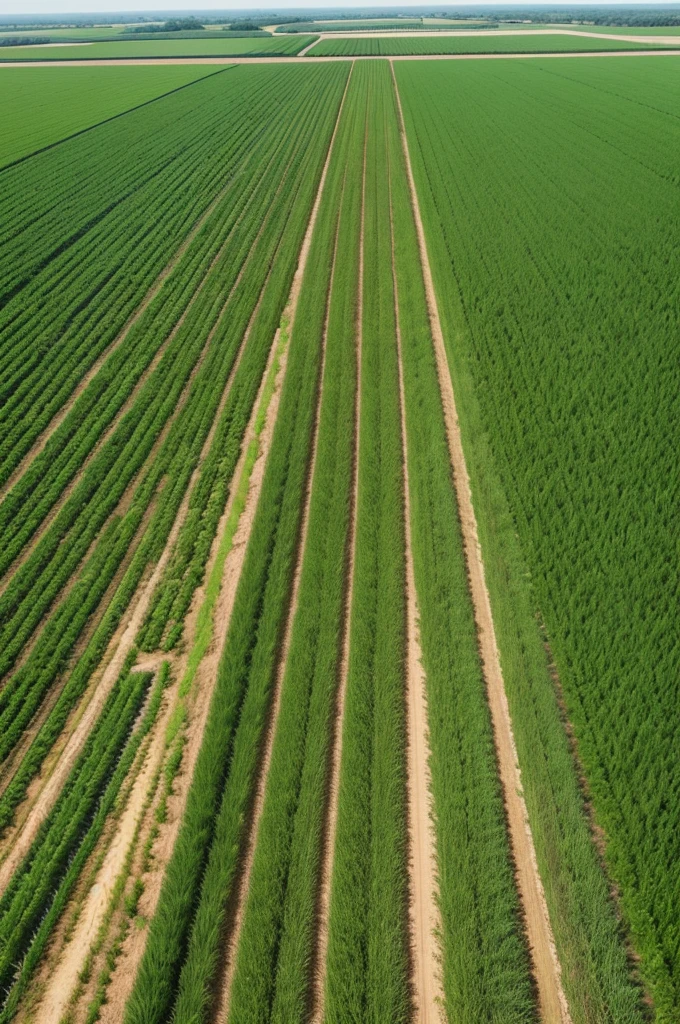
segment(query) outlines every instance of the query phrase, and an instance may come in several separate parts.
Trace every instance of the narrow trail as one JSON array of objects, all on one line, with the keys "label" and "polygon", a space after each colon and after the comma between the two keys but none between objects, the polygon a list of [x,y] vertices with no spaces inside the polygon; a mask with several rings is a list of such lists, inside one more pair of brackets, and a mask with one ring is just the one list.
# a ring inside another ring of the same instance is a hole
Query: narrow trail
[{"label": "narrow trail", "polygon": [[518,889],[523,908],[541,1016],[545,1024],[572,1024],[561,980],[561,974],[522,789],[521,777],[497,645],[468,473],[463,448],[454,395],[415,183],[411,164],[400,96],[392,64],[391,66],[401,136],[418,239],[440,387],[472,600],[477,628],[482,664],[493,727],[499,771],[503,789]]},{"label": "narrow trail", "polygon": [[328,800],[320,874],[318,902],[316,946],[313,957],[314,966],[310,1021],[314,1024],[322,1024],[324,1017],[325,990],[330,902],[337,824],[342,754],[344,714],[349,666],[351,614],[353,595],[359,475],[360,422],[361,418],[361,383],[363,322],[365,190],[366,182],[367,124],[364,138],[359,265],[358,298],[356,320],[356,377],[352,491],[350,502],[350,521],[346,574],[347,583],[341,641],[342,645],[331,742],[328,788]]},{"label": "narrow trail", "polygon": [[[169,805],[168,821],[162,828],[153,849],[153,871],[144,878],[145,886],[139,910],[147,920],[153,915],[160,892],[165,867],[171,855],[180,825],[212,698],[219,662],[231,619],[236,591],[261,490],[265,465],[278,410],[279,396],[286,365],[286,351],[281,358],[259,445],[259,453],[251,475],[247,498],[222,574],[220,592],[214,612],[211,644],[197,671],[192,690],[194,694],[181,769]],[[49,979],[46,991],[35,1018],[35,1024],[53,1024],[64,1013],[83,964],[105,915],[116,880],[123,869],[127,854],[147,803],[149,785],[167,754],[166,731],[176,707],[176,700],[169,699],[155,726],[145,764],[135,780],[115,836],[86,900],[72,937]],[[119,1021],[145,947],[147,930],[131,929],[118,962],[102,1018]],[[266,380],[276,353],[277,341],[275,337],[243,443],[230,494],[213,544],[206,574],[208,578],[237,495],[250,444],[255,436],[255,424]],[[177,696],[189,659],[190,644],[175,665],[176,680],[170,695]],[[194,627],[205,590],[205,585],[197,591],[190,615]]]},{"label": "narrow trail", "polygon": [[[338,232],[337,226],[323,334],[317,401],[313,430],[312,449],[304,500],[304,506],[290,601],[273,691],[270,718],[266,732],[252,813],[252,821],[236,896],[233,923],[229,934],[223,974],[218,985],[219,994],[215,1020],[227,1022],[239,942],[245,915],[247,899],[257,843],[281,701],[283,680],[289,652],[297,607],[304,555],[306,547],[313,480],[317,455],[321,402],[325,365],[328,319],[336,261]],[[299,297],[324,188],[352,72],[352,67],[346,83],[312,211],[303,242],[287,306],[287,314],[293,335]]]},{"label": "narrow trail", "polygon": [[406,577],[406,673],[408,816],[409,837],[410,901],[409,912],[414,1010],[414,1024],[440,1024],[443,1020],[444,996],[441,975],[441,954],[437,937],[441,932],[441,918],[437,902],[438,889],[436,843],[433,825],[434,810],[431,789],[428,715],[425,673],[423,667],[411,535],[411,518],[402,344],[399,316],[399,296],[394,260],[394,237],[391,177],[388,181],[396,337],[398,358],[404,492],[405,547]]},{"label": "narrow trail", "polygon": [[113,341],[105,348],[82,378],[63,406],[55,415],[13,472],[0,489],[0,502],[4,498],[31,463],[43,450],[52,436],[71,411],[79,398],[110,357],[123,343],[131,330],[158,294],[163,284],[177,266],[191,244],[210,217],[232,183],[231,179],[194,224],[189,233],[150,287],[140,304]]}]

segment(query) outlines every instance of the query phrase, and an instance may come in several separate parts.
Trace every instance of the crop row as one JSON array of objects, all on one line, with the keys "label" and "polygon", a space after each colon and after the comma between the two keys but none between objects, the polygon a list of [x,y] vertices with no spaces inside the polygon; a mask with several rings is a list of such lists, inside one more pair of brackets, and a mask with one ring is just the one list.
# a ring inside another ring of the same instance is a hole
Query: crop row
[{"label": "crop row", "polygon": [[392,79],[386,66],[372,63],[355,68],[354,74],[368,101],[363,246],[363,299],[357,511],[348,672],[342,729],[342,754],[328,930],[325,1006],[325,1021],[388,1020],[396,1024],[410,1020],[409,953],[406,929],[408,898],[406,839],[406,796],[404,668],[406,611],[405,607],[404,494],[391,242],[388,156],[386,126],[393,127]]},{"label": "crop row", "polygon": [[[253,527],[209,715],[180,831],[167,869],[156,915],[151,923],[146,950],[126,1012],[126,1021],[165,1021],[179,995],[203,1015],[211,999],[211,982],[217,970],[226,900],[231,889],[244,836],[244,817],[252,795],[260,744],[289,594],[311,448],[321,350],[323,307],[304,298],[307,294],[324,295],[328,287],[328,254],[333,251],[334,215],[324,200],[318,221],[325,229],[315,235],[290,344],[286,376],[260,500]],[[335,88],[343,84],[348,72],[342,67],[334,78]]]},{"label": "crop row", "polygon": [[54,807],[42,824],[37,837],[0,900],[0,984],[5,995],[0,1013],[0,1021],[5,1022],[11,1019],[70,896],[81,872],[101,835],[108,816],[114,808],[123,783],[143,740],[155,721],[168,675],[165,664],[150,695],[151,673],[123,673],[110,696]]},{"label": "crop row", "polygon": [[[624,74],[610,63],[503,66],[490,80],[469,65],[454,77],[437,66],[415,75],[404,65],[396,66],[453,379],[456,387],[526,801],[573,1021],[642,1020],[637,989],[631,982],[616,917],[589,829],[576,773],[586,777],[599,825],[604,828],[608,865],[620,887],[622,913],[634,937],[659,1020],[676,1019],[680,1000],[676,915],[678,889],[677,750],[680,722],[673,686],[678,650],[674,584],[667,571],[673,560],[678,473],[667,439],[679,421],[677,377],[677,253],[670,225],[677,191],[671,157],[678,144],[678,129],[665,111],[673,67],[641,58],[642,66]],[[562,721],[565,711],[573,724],[581,765],[575,766]]]},{"label": "crop row", "polygon": [[[38,585],[41,571],[48,587],[54,591],[60,580],[66,580],[101,520],[113,510],[133,473],[128,469],[144,437],[152,455],[126,510],[112,518],[73,588],[65,594],[24,663],[2,693],[2,714],[7,718],[11,730],[3,737],[5,757],[54,680],[111,581],[127,571],[68,679],[54,712],[29,752],[28,763],[19,770],[20,785],[10,788],[3,803],[3,819],[24,790],[70,709],[77,700],[133,594],[148,563],[159,558],[193,471],[196,467],[242,343],[243,336],[269,274],[268,266],[278,251],[284,255],[282,270],[272,275],[244,352],[257,338],[254,356],[241,359],[232,382],[241,395],[240,411],[252,405],[266,357],[267,324],[278,321],[285,301],[286,280],[291,278],[294,259],[311,203],[314,171],[317,175],[324,134],[316,130],[328,117],[325,89],[337,87],[337,74],[324,73],[290,100],[304,122],[298,133],[288,133],[288,156],[284,149],[278,156],[278,184],[287,179],[289,188],[278,188],[276,177],[252,201],[227,266],[217,263],[202,297],[202,306],[176,335],[175,362],[169,363],[170,350],[158,366],[158,384],[152,377],[137,402],[144,407],[139,445],[133,435],[118,450],[113,446],[114,459],[95,482],[97,485],[89,504],[80,506],[70,499],[60,514],[73,512],[69,545],[57,543],[50,563],[43,570],[40,555],[52,545],[59,517],[21,571],[27,593],[23,597],[24,614],[29,614],[31,592],[36,600],[44,600]],[[241,416],[230,421],[228,429],[212,442],[227,441],[228,451],[239,447],[245,424]],[[13,621],[9,601],[17,592],[12,582],[2,599],[6,600],[8,621],[24,622],[15,616]],[[153,450],[156,435],[165,420],[173,416],[157,453]],[[270,210],[256,247],[251,251],[253,236],[259,233],[265,210]],[[129,547],[150,514],[149,524],[136,547]],[[240,265],[245,271],[232,292],[230,285]],[[180,409],[176,404],[186,380],[190,379]],[[316,170],[309,153],[316,153]]]},{"label": "crop row", "polygon": [[330,762],[343,643],[354,475],[359,303],[359,245],[363,207],[362,200],[363,160],[366,129],[364,78],[354,72],[349,86],[333,162],[334,180],[342,179],[342,193],[333,197],[338,224],[325,330],[325,356],[315,464],[297,604],[281,687],[281,698],[265,794],[231,992],[230,1019],[234,1021],[303,1021],[309,1002],[315,962],[316,927]]},{"label": "crop row", "polygon": [[[225,102],[234,105],[235,124],[229,135],[207,115],[197,116],[190,130],[180,119],[166,134],[175,139],[175,157],[148,183],[139,188],[73,243],[55,255],[2,313],[3,405],[0,422],[1,478],[5,480],[99,356],[114,342],[189,230],[214,199],[244,169],[257,139],[262,137],[263,121],[270,104],[264,82],[245,82],[227,74],[201,84],[215,92],[215,97],[202,96],[206,110]],[[151,117],[156,105],[129,115],[66,145],[75,149],[94,147],[94,167],[111,146],[134,152],[138,118]],[[93,404],[102,404],[102,388],[109,383],[105,374],[88,389],[60,433],[59,451]],[[206,253],[211,231],[219,233],[234,200],[231,187],[223,199],[223,211],[216,210],[192,247],[194,258]],[[62,146],[35,159],[48,164],[50,173],[58,182],[71,165],[61,171]],[[116,376],[130,360],[132,346],[140,343],[133,334],[117,357]],[[187,105],[192,88],[165,99],[161,105]],[[53,201],[69,221],[68,197],[54,197]],[[101,201],[95,196],[80,196],[82,206]],[[149,160],[157,162],[159,155],[149,143]],[[163,299],[167,303],[172,285],[166,280]],[[179,271],[179,282],[187,285],[188,271]],[[187,198],[184,204],[175,202],[179,190]],[[88,153],[71,153],[72,158],[86,160]],[[31,160],[27,165],[31,175],[36,172]]]}]

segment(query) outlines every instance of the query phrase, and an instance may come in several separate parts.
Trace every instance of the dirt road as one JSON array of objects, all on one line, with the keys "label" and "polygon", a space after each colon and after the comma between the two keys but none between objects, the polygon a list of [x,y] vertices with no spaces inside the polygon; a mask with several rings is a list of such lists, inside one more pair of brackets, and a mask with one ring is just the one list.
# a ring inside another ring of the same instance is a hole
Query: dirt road
[{"label": "dirt road", "polygon": [[399,300],[394,260],[394,236],[392,218],[392,194],[390,185],[390,222],[392,245],[392,267],[398,359],[404,482],[404,505],[406,572],[406,666],[408,817],[409,841],[410,893],[409,919],[411,936],[412,980],[416,1024],[439,1024],[443,1019],[444,998],[440,970],[441,955],[437,935],[441,933],[441,920],[437,903],[437,868],[429,762],[430,758],[426,681],[422,660],[410,525],[411,519],[401,330],[399,320]]}]

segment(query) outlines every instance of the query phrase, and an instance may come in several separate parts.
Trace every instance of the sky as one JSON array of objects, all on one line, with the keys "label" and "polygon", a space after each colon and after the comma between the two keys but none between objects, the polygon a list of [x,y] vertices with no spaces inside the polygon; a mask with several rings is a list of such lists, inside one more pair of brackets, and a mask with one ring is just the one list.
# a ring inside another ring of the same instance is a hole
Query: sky
[{"label": "sky", "polygon": [[[324,4],[322,0],[241,0],[229,5],[228,0],[198,0],[194,3],[189,0],[52,0],[0,0],[0,15],[13,14],[27,15],[32,14],[50,15],[67,13],[112,13],[117,11],[136,12],[159,10],[168,11],[174,9],[187,11],[192,9],[204,11],[208,10],[251,9],[267,10],[312,7],[318,10],[321,6],[366,7],[366,0],[362,3],[358,0],[336,0],[332,3]],[[393,8],[399,5],[399,0],[368,0],[371,7],[383,6]],[[480,2],[500,4],[507,3],[515,7],[530,0],[480,0]],[[577,4],[580,0],[556,0],[556,5]],[[475,0],[460,0],[461,6],[475,6]],[[653,3],[659,0],[635,0],[639,3]],[[600,4],[608,0],[589,0]],[[537,0],[548,5],[549,0]],[[445,0],[449,4],[456,0]],[[616,4],[616,0],[609,1]]]}]

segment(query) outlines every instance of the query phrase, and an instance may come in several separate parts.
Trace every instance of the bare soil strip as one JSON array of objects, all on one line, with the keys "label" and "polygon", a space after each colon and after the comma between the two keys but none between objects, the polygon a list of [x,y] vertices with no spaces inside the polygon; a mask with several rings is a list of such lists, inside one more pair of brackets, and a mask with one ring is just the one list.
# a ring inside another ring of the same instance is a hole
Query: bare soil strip
[{"label": "bare soil strip", "polygon": [[400,129],[418,238],[451,460],[470,586],[492,721],[500,776],[502,783],[518,888],[523,907],[542,1020],[548,1024],[572,1024],[561,980],[561,970],[555,946],[522,789],[521,777],[501,668],[474,509],[450,374],[415,183],[412,171],[399,92],[391,65],[399,115]]},{"label": "bare soil strip", "polygon": [[364,140],[361,219],[359,250],[359,274],[356,325],[356,376],[353,472],[347,559],[345,604],[342,629],[341,653],[330,756],[326,824],[321,864],[318,901],[316,941],[310,1021],[314,1024],[322,1024],[324,1017],[325,990],[330,900],[336,836],[342,755],[344,715],[349,665],[352,599],[353,595],[358,494],[361,403],[361,377],[363,330],[364,250],[365,189],[366,179],[367,125]]},{"label": "bare soil strip", "polygon": [[[356,31],[320,33],[318,42],[339,39],[370,38],[448,38],[455,37],[460,38],[475,37],[494,38],[499,36],[524,37],[564,35],[577,37],[596,38],[643,43],[667,43],[671,45],[678,41],[676,36],[666,36],[628,35],[616,33],[595,33],[577,29],[553,28],[522,30],[513,29],[491,30],[452,30],[430,31],[386,30]],[[317,44],[313,42],[296,56],[301,56]]]},{"label": "bare soil strip", "polygon": [[[246,504],[224,566],[220,592],[213,618],[212,640],[208,651],[198,668],[193,688],[195,699],[191,709],[182,766],[169,807],[168,821],[153,848],[154,873],[145,877],[145,890],[140,903],[140,913],[147,919],[153,915],[160,892],[165,867],[170,857],[181,821],[209,710],[220,658],[228,630],[236,592],[264,475],[264,467],[278,411],[279,395],[286,364],[284,351],[279,367],[260,442],[258,457],[252,472]],[[52,1024],[64,1013],[84,962],[106,913],[116,880],[123,869],[127,854],[140,822],[140,816],[148,804],[149,786],[167,754],[166,731],[176,707],[176,700],[169,700],[154,729],[146,763],[134,783],[114,840],[107,853],[94,885],[89,893],[72,937],[54,971],[35,1019],[36,1024]],[[147,931],[133,928],[126,940],[108,996],[105,1018],[119,1021],[145,946]],[[272,345],[268,363],[244,440],[233,480],[239,481],[243,473],[249,446],[255,436],[254,428],[263,390],[277,347],[276,340]],[[231,490],[211,552],[206,578],[214,561],[238,491],[237,483]],[[182,679],[189,658],[186,652],[175,664],[175,676]],[[193,625],[204,594],[203,586],[194,597],[191,615]],[[155,665],[156,658],[152,656],[141,664]],[[176,682],[172,692],[177,695],[179,688]]]},{"label": "bare soil strip", "polygon": [[406,571],[407,644],[406,669],[408,814],[411,899],[409,909],[413,993],[415,1014],[413,1024],[440,1024],[443,1020],[444,997],[441,978],[441,954],[437,937],[441,932],[441,920],[437,900],[438,885],[436,847],[433,824],[434,810],[431,792],[430,758],[426,680],[422,660],[411,536],[411,521],[402,344],[399,317],[399,298],[394,262],[394,237],[392,217],[392,195],[390,186],[390,221],[392,244],[392,265],[398,362],[404,482],[404,504]]},{"label": "bare soil strip", "polygon": [[[18,67],[121,66],[185,65],[226,65],[300,63],[300,56],[290,57],[219,57],[124,59],[94,60],[14,61],[0,61],[0,67]],[[381,59],[400,60],[488,60],[567,58],[669,56],[680,56],[680,40],[675,49],[624,50],[528,53],[474,54],[436,54],[392,55]],[[374,55],[316,56],[310,53],[304,59],[304,63],[322,63],[380,59]]]},{"label": "bare soil strip", "polygon": [[[290,601],[279,662],[272,697],[272,703],[252,812],[252,822],[244,856],[244,861],[235,902],[236,906],[228,940],[223,976],[219,984],[219,998],[215,1020],[226,1022],[229,1012],[231,991],[235,972],[237,951],[244,919],[248,892],[266,792],[266,788],[281,701],[283,680],[289,652],[297,606],[308,528],[312,489],[317,455],[319,425],[324,376],[328,319],[337,252],[337,226],[323,334],[317,403],[313,430],[312,451],[307,479],[303,513]],[[353,68],[347,80],[311,215],[305,235],[287,307],[286,315],[294,332],[298,301],[328,170]]]},{"label": "bare soil strip", "polygon": [[44,448],[50,438],[70,412],[78,399],[107,360],[125,340],[131,329],[140,318],[157,295],[165,281],[176,267],[231,185],[231,180],[222,190],[198,219],[172,258],[158,276],[134,313],[114,340],[100,355],[80,381],[64,405],[56,414],[14,471],[0,489],[0,502],[4,498],[31,463]]}]

